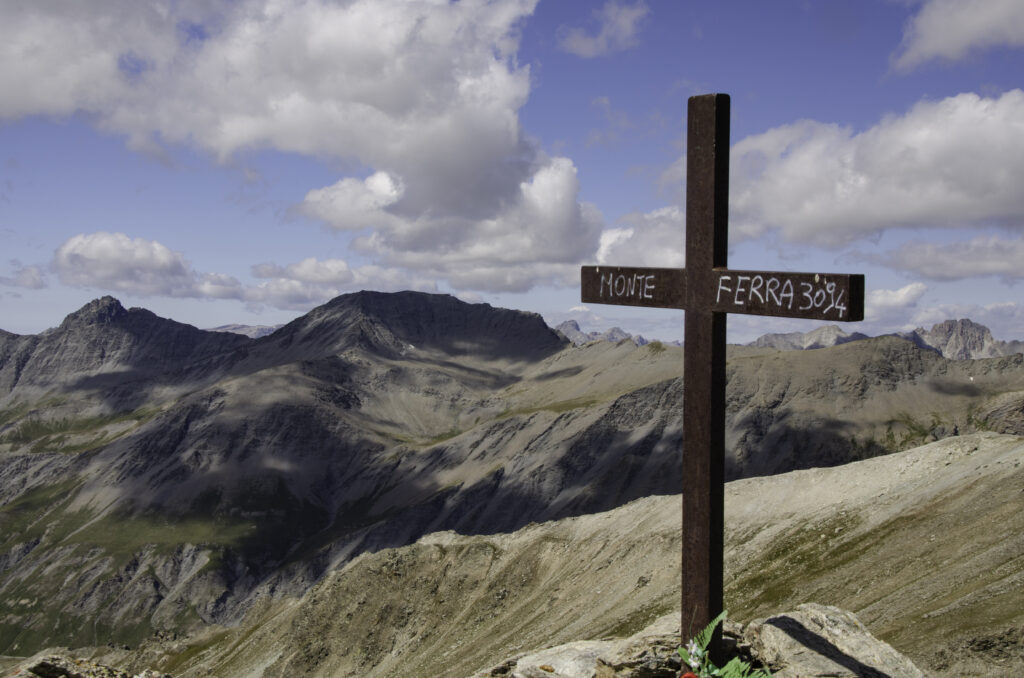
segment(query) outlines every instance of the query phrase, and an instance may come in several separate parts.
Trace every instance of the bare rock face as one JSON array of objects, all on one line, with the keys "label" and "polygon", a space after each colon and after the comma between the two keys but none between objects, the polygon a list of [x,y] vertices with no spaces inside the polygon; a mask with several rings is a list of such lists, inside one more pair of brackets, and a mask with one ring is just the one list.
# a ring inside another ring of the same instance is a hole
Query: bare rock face
[{"label": "bare rock face", "polygon": [[1002,354],[988,328],[966,319],[950,320],[934,325],[929,331],[919,327],[913,333],[919,343],[936,349],[946,358],[959,360],[977,358],[994,357]]},{"label": "bare rock face", "polygon": [[678,651],[680,634],[679,615],[675,613],[663,616],[635,635],[625,638],[594,641],[578,641],[510,658],[495,666],[475,674],[471,678],[491,678],[497,676],[512,678],[676,678],[682,668]]},{"label": "bare rock face", "polygon": [[963,360],[997,357],[1024,352],[1024,341],[1002,341],[994,339],[989,328],[967,319],[945,321],[934,325],[931,329],[917,328],[906,337],[920,346],[934,349],[948,359]]},{"label": "bare rock face", "polygon": [[776,678],[883,678],[897,676],[904,678],[924,678],[924,674],[907,658],[885,643],[872,636],[853,614],[835,607],[812,604],[799,605],[796,611],[774,616],[748,625],[743,635],[744,641],[750,645],[751,653],[763,664],[769,667]]},{"label": "bare rock face", "polygon": [[148,669],[134,674],[115,668],[81,659],[75,659],[59,655],[53,654],[30,660],[24,666],[23,670],[14,675],[23,675],[41,678],[172,678],[169,674],[159,673]]},{"label": "bare rock face", "polygon": [[[750,623],[746,628],[728,624],[724,634],[727,653],[737,654],[753,666],[769,668],[775,678],[922,678],[926,675],[907,658],[871,634],[852,613],[830,606],[803,604],[794,611]],[[626,639],[575,642],[512,658],[494,667],[476,674],[472,678],[504,676],[511,678],[675,678],[683,668],[676,650],[680,640],[679,614],[675,613],[661,618],[642,631]]]}]

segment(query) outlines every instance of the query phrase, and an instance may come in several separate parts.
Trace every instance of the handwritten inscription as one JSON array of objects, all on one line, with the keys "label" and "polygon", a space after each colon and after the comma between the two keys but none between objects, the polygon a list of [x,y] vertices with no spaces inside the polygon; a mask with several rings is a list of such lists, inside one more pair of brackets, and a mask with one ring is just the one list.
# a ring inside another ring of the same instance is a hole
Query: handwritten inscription
[{"label": "handwritten inscription", "polygon": [[755,306],[759,308],[770,307],[785,311],[814,312],[824,318],[833,312],[838,320],[847,314],[846,290],[824,276],[816,274],[811,278],[805,275],[794,278],[784,274],[738,273],[719,273],[716,297],[716,306],[731,303],[738,307]]},{"label": "handwritten inscription", "polygon": [[[736,270],[722,268],[715,270],[707,292],[709,305],[714,312],[747,314],[840,321],[855,321],[863,319],[864,284],[862,275]],[[584,302],[647,307],[686,309],[688,277],[684,269],[631,267],[585,266],[581,268],[581,297]]]},{"label": "handwritten inscription", "polygon": [[599,297],[607,298],[654,299],[655,287],[655,275],[631,272],[619,272],[612,271],[600,274]]}]

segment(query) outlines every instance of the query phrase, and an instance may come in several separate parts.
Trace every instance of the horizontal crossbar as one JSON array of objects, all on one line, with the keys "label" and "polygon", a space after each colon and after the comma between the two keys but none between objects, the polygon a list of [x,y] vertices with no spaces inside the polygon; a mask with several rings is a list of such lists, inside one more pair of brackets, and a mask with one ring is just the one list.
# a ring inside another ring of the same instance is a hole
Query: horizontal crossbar
[{"label": "horizontal crossbar", "polygon": [[[700,296],[711,310],[717,312],[811,319],[842,322],[863,320],[864,278],[862,274],[846,274],[750,271],[715,269],[714,284]],[[581,297],[583,302],[643,307],[685,309],[687,278],[686,269],[632,267],[584,266],[581,270]]]}]

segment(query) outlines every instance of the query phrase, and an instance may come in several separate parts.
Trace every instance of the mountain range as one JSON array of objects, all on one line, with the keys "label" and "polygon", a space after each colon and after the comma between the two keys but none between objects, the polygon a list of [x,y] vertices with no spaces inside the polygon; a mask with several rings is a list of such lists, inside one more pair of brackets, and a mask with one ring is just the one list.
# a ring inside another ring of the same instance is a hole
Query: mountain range
[{"label": "mountain range", "polygon": [[[894,334],[925,348],[935,350],[944,357],[957,360],[964,360],[1004,356],[1024,352],[1024,341],[1003,341],[994,339],[989,328],[968,319],[958,319],[937,323],[929,330],[920,327],[912,331]],[[836,346],[846,343],[868,339],[868,335],[857,332],[848,333],[836,325],[826,325],[807,332],[775,333],[762,335],[747,345],[762,348],[772,348],[778,350],[808,350]],[[603,332],[583,332],[576,321],[568,320],[554,328],[575,345],[579,346],[592,341],[608,341],[617,342],[628,339],[641,346],[651,343],[641,335],[633,336],[617,327]],[[678,341],[670,345],[681,345]]]},{"label": "mountain range", "polygon": [[[320,585],[347,568],[371,567],[373,576],[388,576],[386,555],[446,531],[480,539],[619,509],[644,498],[677,496],[683,483],[678,464],[682,349],[658,343],[598,342],[576,347],[533,314],[465,303],[445,295],[366,292],[338,297],[262,338],[199,330],[103,297],[70,314],[59,327],[35,336],[0,332],[0,654],[29,654],[50,645],[165,647],[177,638],[194,652],[201,639],[237,628],[278,613],[289,600],[323,600]],[[879,337],[810,352],[784,352],[762,347],[729,347],[726,470],[731,479],[765,476],[889,455],[930,441],[979,432],[1024,436],[1024,354],[980,360],[952,360],[900,337]],[[406,613],[397,599],[381,609],[381,616],[400,621]],[[367,637],[378,660],[395,638]],[[362,579],[345,584],[344,601],[359,600]],[[493,583],[495,600],[513,585],[512,579]],[[660,603],[636,615],[669,611]],[[428,590],[439,575],[422,574]],[[304,616],[287,618],[299,632]],[[301,651],[317,657],[315,642]]]}]

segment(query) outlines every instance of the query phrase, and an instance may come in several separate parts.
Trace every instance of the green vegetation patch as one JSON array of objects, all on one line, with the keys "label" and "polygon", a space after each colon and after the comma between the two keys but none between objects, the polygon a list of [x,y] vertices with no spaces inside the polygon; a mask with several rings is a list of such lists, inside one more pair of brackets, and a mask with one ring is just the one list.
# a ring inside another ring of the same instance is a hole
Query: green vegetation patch
[{"label": "green vegetation patch", "polygon": [[858,515],[839,516],[798,529],[777,538],[758,560],[745,571],[737,573],[736,579],[727,586],[728,608],[737,610],[737,618],[748,618],[777,610],[791,602],[797,587],[833,570],[840,568],[861,556],[872,542],[895,529],[891,526],[851,537],[847,537],[862,521]]},{"label": "green vegetation patch", "polygon": [[[166,671],[174,675],[181,673],[193,663],[211,650],[231,640],[231,631],[224,629],[202,635],[200,640],[188,642],[184,650],[175,653],[160,664],[161,670]],[[239,634],[241,638],[246,639],[259,627],[254,624],[252,628],[246,629],[245,633]],[[235,646],[242,642],[236,641]]]},{"label": "green vegetation patch", "polygon": [[589,408],[601,402],[600,398],[590,397],[581,397],[572,399],[539,405],[531,407],[519,408],[512,410],[508,410],[501,414],[499,418],[507,418],[515,416],[527,416],[534,413],[544,411],[560,414],[571,410]]},{"label": "green vegetation patch", "polygon": [[462,434],[464,431],[457,427],[454,427],[446,432],[434,436],[425,442],[425,445],[432,446],[454,438]]},{"label": "green vegetation patch", "polygon": [[197,516],[175,517],[160,515],[152,511],[138,514],[117,511],[95,521],[76,532],[67,539],[67,543],[75,543],[101,548],[114,557],[130,557],[145,546],[154,546],[161,550],[172,551],[182,544],[235,546],[242,542],[253,533],[255,527],[251,522],[232,518]]},{"label": "green vegetation patch", "polygon": [[49,538],[58,541],[89,519],[86,513],[76,514],[67,514],[63,509],[81,482],[76,479],[70,479],[54,484],[35,488],[24,493],[11,502],[0,507],[0,544],[4,545],[30,541],[43,536],[50,527]]},{"label": "green vegetation patch", "polygon": [[674,599],[671,603],[667,601],[656,603],[634,610],[620,619],[615,623],[601,629],[595,636],[603,638],[610,637],[625,638],[643,630],[660,617],[679,608],[677,603]]},{"label": "green vegetation patch", "polygon": [[0,410],[0,428],[27,415],[30,411],[30,407],[24,403],[20,403],[16,405],[2,410]]},{"label": "green vegetation patch", "polygon": [[[0,438],[0,442],[19,446],[30,445],[33,453],[48,452],[79,453],[103,446],[122,436],[127,430],[115,432],[105,431],[108,427],[127,422],[132,424],[133,428],[153,418],[158,410],[150,408],[142,408],[134,411],[78,418],[45,419],[36,415],[25,418],[29,408],[20,406],[11,410],[5,410],[3,416],[8,417],[8,423],[20,418],[24,419],[17,426]],[[73,435],[85,435],[94,434],[91,440],[68,444],[69,437]]]}]

